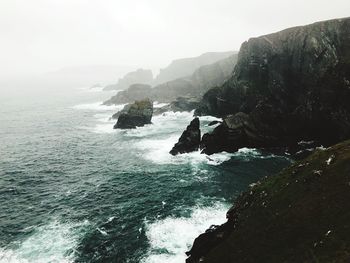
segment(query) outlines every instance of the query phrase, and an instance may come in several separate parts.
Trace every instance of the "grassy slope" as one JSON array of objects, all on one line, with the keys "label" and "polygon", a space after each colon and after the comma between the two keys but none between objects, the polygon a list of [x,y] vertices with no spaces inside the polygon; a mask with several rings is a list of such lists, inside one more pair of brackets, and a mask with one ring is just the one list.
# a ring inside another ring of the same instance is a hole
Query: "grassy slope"
[{"label": "grassy slope", "polygon": [[[238,223],[227,239],[223,241],[206,255],[204,262],[224,263],[229,262],[279,262],[350,262],[350,140],[324,150],[318,150],[308,158],[285,169],[279,174],[265,179],[239,198],[236,203],[237,208],[234,215]],[[331,160],[328,166],[327,160]]]}]

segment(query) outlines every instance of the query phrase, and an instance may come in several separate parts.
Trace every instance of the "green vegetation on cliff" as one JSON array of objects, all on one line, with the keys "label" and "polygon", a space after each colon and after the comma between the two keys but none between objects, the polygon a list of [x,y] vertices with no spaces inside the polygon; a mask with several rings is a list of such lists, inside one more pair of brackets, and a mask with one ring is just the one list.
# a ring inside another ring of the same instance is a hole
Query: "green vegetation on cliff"
[{"label": "green vegetation on cliff", "polygon": [[305,160],[298,162],[283,170],[280,174],[268,177],[253,185],[249,191],[241,195],[227,214],[228,222],[203,235],[195,241],[194,246],[190,252],[191,256],[186,262],[226,263],[231,262],[277,262],[350,262],[350,140],[326,149],[319,149]]}]

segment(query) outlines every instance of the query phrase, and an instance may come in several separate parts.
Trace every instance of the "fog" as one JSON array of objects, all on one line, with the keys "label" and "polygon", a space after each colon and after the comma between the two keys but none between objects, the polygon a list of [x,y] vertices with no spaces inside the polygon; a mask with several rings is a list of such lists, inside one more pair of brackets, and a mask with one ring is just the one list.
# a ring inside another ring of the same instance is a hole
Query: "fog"
[{"label": "fog", "polygon": [[116,76],[139,67],[156,70],[169,64],[172,59],[195,56],[208,51],[217,51],[238,50],[242,42],[251,37],[272,32],[293,26],[311,23],[316,21],[349,16],[350,4],[349,0],[265,0],[247,0],[243,1],[225,0],[123,0],[88,0],[0,0],[0,56],[1,62],[0,79],[18,76],[25,76],[55,71],[65,68],[75,68],[83,66],[116,67]]}]

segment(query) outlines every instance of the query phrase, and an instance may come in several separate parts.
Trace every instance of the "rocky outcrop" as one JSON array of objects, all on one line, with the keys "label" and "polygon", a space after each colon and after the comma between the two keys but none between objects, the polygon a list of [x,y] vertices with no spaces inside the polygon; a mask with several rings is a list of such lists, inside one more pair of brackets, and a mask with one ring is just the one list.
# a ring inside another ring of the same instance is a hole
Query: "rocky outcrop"
[{"label": "rocky outcrop", "polygon": [[119,104],[129,103],[132,101],[138,100],[142,100],[150,97],[151,89],[152,91],[151,86],[143,84],[133,84],[127,89],[123,91],[118,92],[116,95],[112,97],[108,100],[103,103],[104,105],[108,105]]},{"label": "rocky outcrop", "polygon": [[152,84],[153,80],[153,74],[151,70],[138,69],[138,70],[131,72],[127,73],[124,77],[119,79],[118,83],[110,85],[108,85],[103,89],[106,90],[124,90],[128,88],[132,85],[135,84],[145,84],[149,85]]},{"label": "rocky outcrop", "polygon": [[127,112],[123,112],[119,114],[118,120],[114,127],[114,129],[132,129],[138,127],[144,126],[146,124],[151,124],[151,122],[153,111],[153,103],[148,99],[144,99],[146,100],[136,101],[127,108]]},{"label": "rocky outcrop", "polygon": [[[128,103],[140,98],[140,95],[145,96],[145,94],[154,101],[163,102],[171,102],[175,100],[179,97],[194,98],[198,100],[212,87],[222,85],[232,74],[232,72],[237,60],[237,55],[235,52],[234,54],[212,64],[203,66],[195,70],[193,74],[159,84],[152,88],[144,86],[139,86],[137,92],[132,90],[136,88],[133,86],[126,90],[120,92],[104,103],[107,105]],[[227,55],[232,53],[224,53]]]},{"label": "rocky outcrop", "polygon": [[191,250],[187,252],[188,258],[187,263],[215,263],[282,262],[290,263],[299,262],[348,262],[350,258],[350,204],[347,200],[350,200],[350,140],[324,150],[318,150],[306,159],[295,163],[277,175],[267,177],[251,186],[249,190],[238,197],[233,206],[227,213],[227,222],[220,226],[214,226],[195,240]]},{"label": "rocky outcrop", "polygon": [[201,137],[200,126],[200,122],[198,117],[194,118],[196,119],[193,119],[186,129],[182,134],[178,141],[174,146],[170,152],[170,154],[174,155],[191,152],[196,151],[200,148],[199,147]]},{"label": "rocky outcrop", "polygon": [[[231,116],[210,135],[204,135],[202,146],[204,152],[211,153],[226,150],[234,151],[241,146],[261,147],[286,146],[293,145],[302,140],[312,140],[317,141],[324,145],[329,145],[350,137],[350,18],[346,18],[321,22],[306,26],[292,28],[276,33],[252,39],[242,44],[238,57],[237,64],[230,79],[222,86],[209,90],[203,97],[200,107],[196,110],[196,114],[201,115],[208,114],[221,117]],[[229,128],[226,123],[237,114],[242,113],[247,115],[243,124]]]}]

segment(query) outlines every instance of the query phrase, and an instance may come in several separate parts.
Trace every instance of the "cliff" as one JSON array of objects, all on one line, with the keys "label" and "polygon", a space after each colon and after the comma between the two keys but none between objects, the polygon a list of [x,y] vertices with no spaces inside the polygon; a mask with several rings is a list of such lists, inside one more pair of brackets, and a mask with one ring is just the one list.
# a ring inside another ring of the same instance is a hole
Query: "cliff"
[{"label": "cliff", "polygon": [[160,70],[160,72],[155,79],[155,84],[157,85],[177,79],[192,75],[194,72],[196,70],[202,66],[211,64],[215,63],[220,60],[224,59],[234,54],[236,52],[230,51],[226,52],[208,52],[196,57],[179,59],[172,61],[169,66],[165,68]]},{"label": "cliff", "polygon": [[[206,114],[223,117],[231,115],[229,120],[225,122],[212,133],[205,135],[202,145],[203,152],[210,153],[224,150],[229,151],[235,151],[241,146],[260,147],[283,146],[292,145],[301,140],[315,140],[327,146],[350,137],[350,18],[345,18],[320,22],[305,26],[291,28],[275,33],[251,39],[243,43],[239,52],[238,59],[231,78],[221,86],[209,90],[203,97],[200,107],[196,110],[196,114],[201,115]],[[224,147],[218,146],[218,141]],[[228,122],[234,124],[229,127]]]},{"label": "cliff", "polygon": [[138,70],[131,72],[127,73],[124,77],[119,79],[119,80],[116,84],[108,85],[103,89],[105,90],[124,90],[128,88],[132,85],[135,84],[146,84],[151,85],[153,81],[153,74],[151,70],[138,69]]},{"label": "cliff", "polygon": [[346,141],[325,150],[318,150],[306,159],[296,163],[283,170],[280,174],[268,177],[252,185],[250,189],[237,198],[234,205],[227,213],[227,222],[220,226],[213,227],[196,239],[192,248],[188,253],[189,257],[186,262],[191,263],[201,262],[206,263],[228,263],[283,262],[287,263],[302,262],[349,262],[350,256],[350,141]]},{"label": "cliff", "polygon": [[132,86],[128,89],[119,93],[104,103],[108,105],[113,104],[120,104],[130,102],[136,99],[141,99],[138,94],[147,94],[147,97],[155,101],[162,102],[170,102],[179,97],[196,98],[199,100],[211,87],[222,85],[232,74],[232,72],[237,60],[237,53],[212,64],[203,66],[195,70],[193,74],[189,76],[180,78],[157,85],[151,89],[147,88],[143,90],[138,89],[137,95],[132,91],[133,87]]}]

